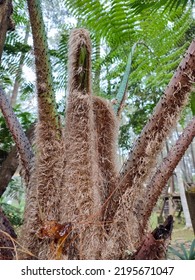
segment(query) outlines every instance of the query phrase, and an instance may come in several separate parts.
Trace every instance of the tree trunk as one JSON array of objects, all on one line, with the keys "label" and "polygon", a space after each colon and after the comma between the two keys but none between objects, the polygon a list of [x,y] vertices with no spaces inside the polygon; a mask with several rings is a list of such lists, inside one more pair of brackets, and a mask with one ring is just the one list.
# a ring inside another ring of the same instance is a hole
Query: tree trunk
[{"label": "tree trunk", "polygon": [[6,33],[8,30],[12,30],[14,29],[14,25],[11,17],[13,10],[12,4],[12,0],[1,0],[0,3],[0,62],[1,64],[1,59],[4,46],[5,39],[6,37]]},{"label": "tree trunk", "polygon": [[192,227],[191,219],[190,216],[189,209],[186,198],[185,194],[185,190],[182,176],[182,172],[180,166],[180,164],[176,169],[177,182],[178,184],[180,194],[181,202],[183,210],[185,220],[185,224],[187,228]]},{"label": "tree trunk", "polygon": [[148,184],[146,197],[145,202],[145,207],[144,211],[145,213],[143,221],[143,227],[145,227],[147,221],[151,214],[152,210],[155,205],[160,194],[167,181],[171,175],[187,149],[195,136],[195,116],[192,120],[184,130],[182,134],[180,136],[176,143],[172,148],[167,156],[163,161],[156,171],[150,182]]},{"label": "tree trunk", "polygon": [[193,230],[194,232],[194,236],[195,234],[195,185],[192,184],[189,188],[186,189],[186,192],[185,192],[188,205],[191,218]]}]

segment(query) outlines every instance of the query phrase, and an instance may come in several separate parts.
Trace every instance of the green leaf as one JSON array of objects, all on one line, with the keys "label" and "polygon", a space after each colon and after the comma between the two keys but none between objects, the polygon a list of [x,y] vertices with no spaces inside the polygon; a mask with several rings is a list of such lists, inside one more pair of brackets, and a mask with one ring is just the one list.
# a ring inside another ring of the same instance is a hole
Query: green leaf
[{"label": "green leaf", "polygon": [[187,260],[189,258],[186,248],[185,249],[184,244],[181,244],[181,248],[183,252],[185,260],[186,259]]},{"label": "green leaf", "polygon": [[169,249],[171,252],[182,260],[185,260],[184,254],[183,256],[179,251],[174,249],[173,247],[169,247]]},{"label": "green leaf", "polygon": [[[167,10],[172,11],[172,10],[176,10],[181,7],[183,9],[185,9],[188,5],[188,0],[161,0],[157,1],[151,0],[146,0],[142,1],[138,0],[134,0],[130,5],[130,6],[134,11],[135,13],[139,13],[149,9],[154,12],[159,9],[161,9],[163,12]],[[193,5],[195,1],[194,0],[190,0],[192,6]]]},{"label": "green leaf", "polygon": [[194,239],[191,245],[189,255],[189,259],[191,260],[195,260],[195,239]]}]

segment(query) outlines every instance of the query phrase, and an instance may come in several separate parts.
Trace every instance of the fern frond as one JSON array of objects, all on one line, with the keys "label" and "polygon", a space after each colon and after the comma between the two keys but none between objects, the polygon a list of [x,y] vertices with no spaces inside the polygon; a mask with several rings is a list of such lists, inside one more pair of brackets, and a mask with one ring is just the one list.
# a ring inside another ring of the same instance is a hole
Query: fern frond
[{"label": "fern frond", "polygon": [[188,5],[191,6],[193,6],[195,1],[193,0],[162,0],[158,1],[152,0],[153,1],[147,0],[142,1],[136,0],[134,0],[130,5],[130,6],[134,11],[136,13],[141,13],[142,11],[150,9],[150,10],[154,12],[159,9],[162,9],[162,11],[168,10],[171,11],[175,9],[175,10],[179,8],[185,9]]}]

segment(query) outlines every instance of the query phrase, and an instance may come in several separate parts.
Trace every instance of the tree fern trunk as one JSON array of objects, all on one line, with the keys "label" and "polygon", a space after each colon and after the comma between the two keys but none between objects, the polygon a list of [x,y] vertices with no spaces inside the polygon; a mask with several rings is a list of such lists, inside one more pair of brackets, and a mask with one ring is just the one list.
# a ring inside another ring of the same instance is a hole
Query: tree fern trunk
[{"label": "tree fern trunk", "polygon": [[37,85],[37,89],[39,112],[39,120],[49,127],[49,129],[44,128],[45,131],[52,133],[51,131],[55,131],[56,137],[59,137],[59,131],[58,133],[59,126],[54,92],[53,85],[53,80],[51,70],[51,66],[45,28],[42,15],[42,11],[41,7],[40,0],[27,0],[28,6],[33,38],[34,46],[34,50],[36,69]]},{"label": "tree fern trunk", "polygon": [[[91,84],[91,46],[88,32],[82,29],[72,31],[69,42],[69,71],[68,94],[65,129],[65,143],[66,163],[64,173],[64,185],[63,194],[60,207],[61,217],[61,222],[71,222],[73,225],[73,231],[77,237],[74,243],[77,254],[76,258],[85,259],[98,259],[100,254],[101,228],[101,207],[102,203],[101,184],[100,172],[99,171],[94,119],[93,108]],[[71,256],[72,244],[67,249],[68,258]],[[71,257],[75,258],[75,254]]]},{"label": "tree fern trunk", "polygon": [[[45,259],[51,259],[56,257],[53,251],[55,251],[57,244],[46,236],[41,239],[36,233],[45,227],[51,221],[59,222],[59,208],[58,206],[61,195],[61,186],[64,163],[64,152],[63,145],[61,141],[61,132],[60,125],[57,113],[53,84],[49,54],[45,29],[42,14],[41,5],[39,0],[27,0],[32,30],[36,68],[37,86],[38,112],[38,123],[35,132],[35,144],[36,154],[33,172],[26,197],[27,202],[25,210],[24,223],[20,238],[23,244],[36,258]],[[26,255],[20,258],[27,258],[30,256]]]}]

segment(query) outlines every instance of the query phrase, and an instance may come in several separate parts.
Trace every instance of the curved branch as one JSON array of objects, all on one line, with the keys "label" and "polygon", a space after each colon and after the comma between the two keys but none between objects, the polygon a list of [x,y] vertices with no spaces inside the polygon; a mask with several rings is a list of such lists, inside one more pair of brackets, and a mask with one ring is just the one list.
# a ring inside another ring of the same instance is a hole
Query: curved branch
[{"label": "curved branch", "polygon": [[188,100],[190,89],[195,76],[195,41],[192,42],[169,84],[164,94],[157,105],[151,118],[143,129],[132,150],[129,154],[128,159],[123,166],[121,171],[118,185],[109,202],[107,213],[107,219],[111,220],[119,205],[119,199],[124,194],[127,189],[133,189],[134,192],[138,194],[143,185],[143,183],[149,175],[151,170],[155,167],[156,159],[165,139],[175,125],[177,120]]},{"label": "curved branch", "polygon": [[4,91],[0,85],[0,107],[4,116],[7,125],[9,129],[16,144],[19,153],[21,158],[22,165],[24,169],[25,173],[25,177],[26,183],[28,183],[30,174],[31,166],[31,160],[33,156],[33,152],[30,144],[14,112],[8,100]]},{"label": "curved branch", "polygon": [[14,29],[14,25],[11,17],[13,10],[12,4],[12,0],[6,0],[4,1],[0,1],[0,61],[1,63],[1,59],[4,46],[5,36],[6,38],[6,33],[8,30],[12,30]]},{"label": "curved branch", "polygon": [[146,224],[158,199],[158,198],[162,191],[168,180],[171,176],[174,170],[188,148],[192,141],[195,136],[195,116],[182,133],[176,143],[171,149],[168,155],[164,159],[153,176],[147,187],[147,192],[145,202],[143,225],[144,228]]},{"label": "curved branch", "polygon": [[[18,160],[17,153],[17,149],[14,145],[6,158],[3,162],[0,169],[0,196],[3,194],[7,187],[12,177],[16,171],[17,168],[19,163]],[[35,124],[32,124],[28,130],[27,129],[26,135],[29,140],[30,143],[32,143],[32,139],[34,134]]]}]

